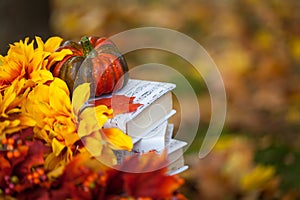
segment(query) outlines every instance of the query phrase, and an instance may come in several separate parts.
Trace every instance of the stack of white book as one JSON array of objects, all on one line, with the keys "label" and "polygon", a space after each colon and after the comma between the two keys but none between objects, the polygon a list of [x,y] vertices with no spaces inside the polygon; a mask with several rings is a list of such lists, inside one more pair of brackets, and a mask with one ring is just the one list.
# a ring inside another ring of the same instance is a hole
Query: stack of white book
[{"label": "stack of white book", "polygon": [[[176,86],[175,84],[163,82],[129,79],[128,84],[118,91],[113,95],[124,95],[128,97],[135,97],[133,103],[143,104],[136,111],[127,113],[119,114],[110,119],[104,126],[107,127],[116,127],[120,129],[131,137],[134,145],[131,152],[125,151],[115,151],[118,163],[120,163],[128,156],[146,153],[150,151],[154,151],[160,154],[165,150],[167,151],[169,164],[168,168],[168,172],[170,175],[179,173],[189,168],[184,164],[183,147],[187,145],[186,142],[173,138],[173,131],[174,125],[169,122],[169,118],[173,116],[176,112],[173,108],[172,95],[172,91]],[[112,101],[112,109],[113,107],[113,99]]]}]

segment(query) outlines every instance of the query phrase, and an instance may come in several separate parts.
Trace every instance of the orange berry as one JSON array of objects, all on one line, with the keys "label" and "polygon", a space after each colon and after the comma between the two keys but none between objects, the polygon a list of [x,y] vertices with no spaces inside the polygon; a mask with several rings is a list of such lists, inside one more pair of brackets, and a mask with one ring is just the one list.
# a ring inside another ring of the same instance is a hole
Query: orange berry
[{"label": "orange berry", "polygon": [[34,178],[39,178],[40,175],[36,172],[34,172],[32,173],[33,177]]},{"label": "orange berry", "polygon": [[83,184],[84,185],[82,186],[89,187],[90,183],[89,181],[84,181]]},{"label": "orange berry", "polygon": [[44,175],[44,170],[40,168],[39,168],[35,170],[37,171],[36,172],[40,175]]},{"label": "orange berry", "polygon": [[14,151],[13,154],[14,157],[16,158],[20,156],[22,154],[18,151]]},{"label": "orange berry", "polygon": [[9,159],[13,158],[13,152],[9,151],[8,153],[7,151],[7,156]]},{"label": "orange berry", "polygon": [[87,177],[87,181],[92,182],[94,179],[95,178],[91,175]]},{"label": "orange berry", "polygon": [[2,144],[7,144],[7,138],[4,138],[1,140]]},{"label": "orange berry", "polygon": [[103,176],[100,176],[98,180],[98,184],[103,185],[105,185],[106,181],[106,176],[102,175]]},{"label": "orange berry", "polygon": [[34,184],[39,184],[40,182],[39,178],[34,178],[33,180]]},{"label": "orange berry", "polygon": [[106,180],[106,175],[105,177],[104,175],[100,177],[101,182],[105,182]]},{"label": "orange berry", "polygon": [[9,138],[7,141],[7,143],[13,145],[15,142],[16,141],[12,138]]},{"label": "orange berry", "polygon": [[32,180],[33,178],[32,174],[28,174],[27,177],[28,180]]}]

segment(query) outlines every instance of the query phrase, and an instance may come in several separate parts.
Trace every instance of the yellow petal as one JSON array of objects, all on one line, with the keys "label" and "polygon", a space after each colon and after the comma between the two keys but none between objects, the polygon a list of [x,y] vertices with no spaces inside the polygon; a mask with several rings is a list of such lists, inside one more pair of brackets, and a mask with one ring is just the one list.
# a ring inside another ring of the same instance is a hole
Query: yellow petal
[{"label": "yellow petal", "polygon": [[33,102],[42,102],[47,104],[48,102],[49,104],[49,87],[46,85],[39,84],[41,85],[37,85],[30,94],[29,94],[27,99]]},{"label": "yellow petal", "polygon": [[96,117],[95,109],[91,107],[85,109],[84,110],[80,115],[80,119],[78,129],[78,133],[80,137],[82,137],[90,134],[101,129],[103,127],[99,126],[99,125],[98,121]]},{"label": "yellow petal", "polygon": [[103,126],[108,119],[110,117],[107,117],[113,113],[113,110],[112,109],[108,109],[107,106],[103,105],[98,105],[100,106],[95,107],[95,111],[99,126],[102,127],[103,127]]},{"label": "yellow petal", "polygon": [[47,70],[40,70],[36,71],[35,70],[32,74],[31,72],[31,80],[35,82],[47,83],[45,82],[49,81],[53,80],[53,76],[51,72]]},{"label": "yellow petal", "polygon": [[19,118],[19,119],[21,122],[21,124],[25,126],[32,127],[36,125],[36,121],[31,117],[27,115],[29,114],[22,114]]},{"label": "yellow petal", "polygon": [[77,133],[75,132],[71,132],[73,133],[66,133],[63,135],[65,140],[65,145],[69,147],[70,147],[76,142],[79,140],[80,140],[80,139]]},{"label": "yellow petal", "polygon": [[96,157],[101,155],[102,150],[102,146],[101,139],[95,138],[91,136],[88,136],[84,138],[83,141],[85,147],[92,155]]},{"label": "yellow petal", "polygon": [[[60,166],[56,168],[48,173],[47,174],[48,179],[52,181],[57,180],[57,178],[61,176],[63,173],[65,166],[63,165],[61,166]],[[46,167],[49,168],[49,166]]]},{"label": "yellow petal", "polygon": [[60,45],[63,40],[62,38],[55,36],[54,37],[50,37],[45,43],[44,46],[44,50],[50,52],[54,52]]},{"label": "yellow petal", "polygon": [[54,78],[54,81],[51,83],[53,84],[57,87],[61,89],[69,96],[69,90],[65,81],[64,81],[59,78]]},{"label": "yellow petal", "polygon": [[6,114],[11,115],[9,114],[13,114],[16,113],[14,114],[20,113],[21,109],[20,111],[20,108],[11,108],[13,109],[9,109]]},{"label": "yellow petal", "polygon": [[123,133],[120,129],[116,128],[110,128],[106,129],[102,129],[102,131],[106,141],[112,149],[117,150],[124,150],[131,151],[133,146],[132,139],[127,135]]},{"label": "yellow petal", "polygon": [[53,82],[50,84],[49,91],[49,103],[51,107],[55,110],[57,114],[66,114],[68,117],[68,115],[71,111],[71,105],[69,93],[66,83],[60,79],[56,78],[55,78]]},{"label": "yellow petal", "polygon": [[64,145],[55,138],[52,140],[52,150],[55,156],[58,156],[65,147],[65,145]]},{"label": "yellow petal", "polygon": [[41,51],[43,51],[44,47],[44,43],[40,37],[36,36],[35,39],[37,43],[37,47],[38,46],[36,50]]},{"label": "yellow petal", "polygon": [[63,60],[64,57],[68,55],[71,55],[72,53],[72,51],[68,49],[64,49],[58,52],[55,52],[50,55],[48,59],[50,61],[47,65],[47,69],[49,70],[54,63],[59,61]]},{"label": "yellow petal", "polygon": [[101,154],[95,158],[98,160],[105,164],[105,166],[113,166],[117,164],[117,160],[115,155],[111,148],[110,149],[107,145],[103,145]]},{"label": "yellow petal", "polygon": [[60,157],[56,156],[54,152],[52,152],[48,155],[47,156],[45,160],[45,169],[52,171],[52,170],[56,169],[61,166],[64,166],[65,162],[65,160],[64,160]]},{"label": "yellow petal", "polygon": [[75,115],[78,115],[80,110],[86,101],[89,99],[90,95],[90,84],[88,83],[84,83],[76,87],[76,88],[73,93],[72,100],[72,107]]},{"label": "yellow petal", "polygon": [[84,109],[80,114],[79,119],[79,123],[78,132],[81,138],[82,137],[85,135],[88,135],[93,132],[101,129],[106,121],[108,120],[108,116],[111,112],[112,114],[112,109],[108,109],[106,106],[102,105],[95,107],[89,107]]},{"label": "yellow petal", "polygon": [[[9,92],[11,91],[9,90],[14,88],[9,88],[8,93],[7,91],[7,95],[6,93],[3,100],[4,103],[1,105],[0,106],[0,110],[3,112],[0,114],[5,115],[5,113],[6,110],[11,103],[15,100],[16,96],[16,94],[12,92]],[[5,117],[7,116],[3,116]]]}]

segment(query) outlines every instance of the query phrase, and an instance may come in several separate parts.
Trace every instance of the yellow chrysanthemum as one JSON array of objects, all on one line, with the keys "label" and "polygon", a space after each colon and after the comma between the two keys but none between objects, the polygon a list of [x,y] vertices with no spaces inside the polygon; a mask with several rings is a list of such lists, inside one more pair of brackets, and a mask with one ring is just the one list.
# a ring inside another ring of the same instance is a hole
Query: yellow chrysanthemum
[{"label": "yellow chrysanthemum", "polygon": [[72,53],[70,50],[65,50],[58,52],[54,52],[59,46],[63,39],[59,37],[52,37],[47,40],[45,44],[42,41],[40,37],[36,37],[37,45],[38,46],[35,50],[34,45],[34,41],[29,43],[29,38],[27,38],[23,41],[16,42],[12,45],[11,45],[6,56],[0,56],[0,78],[1,88],[5,87],[10,84],[13,80],[22,78],[31,79],[34,72],[41,70],[48,70],[54,62],[62,60],[65,56]]},{"label": "yellow chrysanthemum", "polygon": [[6,56],[0,56],[0,104],[1,102],[0,109],[1,114],[0,121],[0,134],[2,138],[8,133],[12,133],[34,125],[35,123],[34,116],[29,117],[28,115],[22,111],[21,105],[23,100],[26,99],[27,95],[31,88],[35,87],[36,83],[43,83],[53,79],[52,74],[48,70],[53,63],[62,59],[66,55],[71,53],[71,51],[66,51],[57,53],[53,53],[59,46],[62,40],[60,37],[50,37],[44,45],[40,37],[36,37],[37,45],[36,50],[34,47],[34,41],[29,43],[29,38],[26,38],[23,42],[22,40],[11,45],[9,50]]},{"label": "yellow chrysanthemum", "polygon": [[23,102],[23,107],[28,115],[35,119],[36,125],[34,128],[34,132],[36,137],[41,139],[48,143],[52,147],[52,151],[50,157],[56,157],[60,158],[60,162],[51,162],[54,160],[50,159],[46,160],[51,168],[54,168],[69,161],[73,157],[72,149],[75,142],[79,140],[79,137],[76,130],[76,124],[75,119],[73,115],[71,103],[69,93],[69,91],[65,82],[58,78],[53,78],[52,76],[52,81],[49,83],[40,83],[35,87],[32,90],[28,95],[27,99]]},{"label": "yellow chrysanthemum", "polygon": [[25,99],[29,91],[29,88],[25,89],[27,84],[25,79],[20,79],[22,80],[17,80],[13,81],[11,85],[3,90],[0,94],[0,138],[5,136],[6,134],[10,134],[21,130],[25,128],[34,126],[35,122],[32,118],[22,111],[20,106],[21,102]]}]

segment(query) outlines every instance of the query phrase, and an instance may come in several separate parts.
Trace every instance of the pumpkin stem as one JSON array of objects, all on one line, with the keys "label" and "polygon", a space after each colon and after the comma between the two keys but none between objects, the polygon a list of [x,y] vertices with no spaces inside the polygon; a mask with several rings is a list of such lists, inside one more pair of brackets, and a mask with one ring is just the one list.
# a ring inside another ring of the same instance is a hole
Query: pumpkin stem
[{"label": "pumpkin stem", "polygon": [[83,48],[84,57],[87,57],[91,52],[92,56],[92,57],[96,57],[97,54],[87,36],[86,36],[82,37],[82,38],[80,42]]}]

